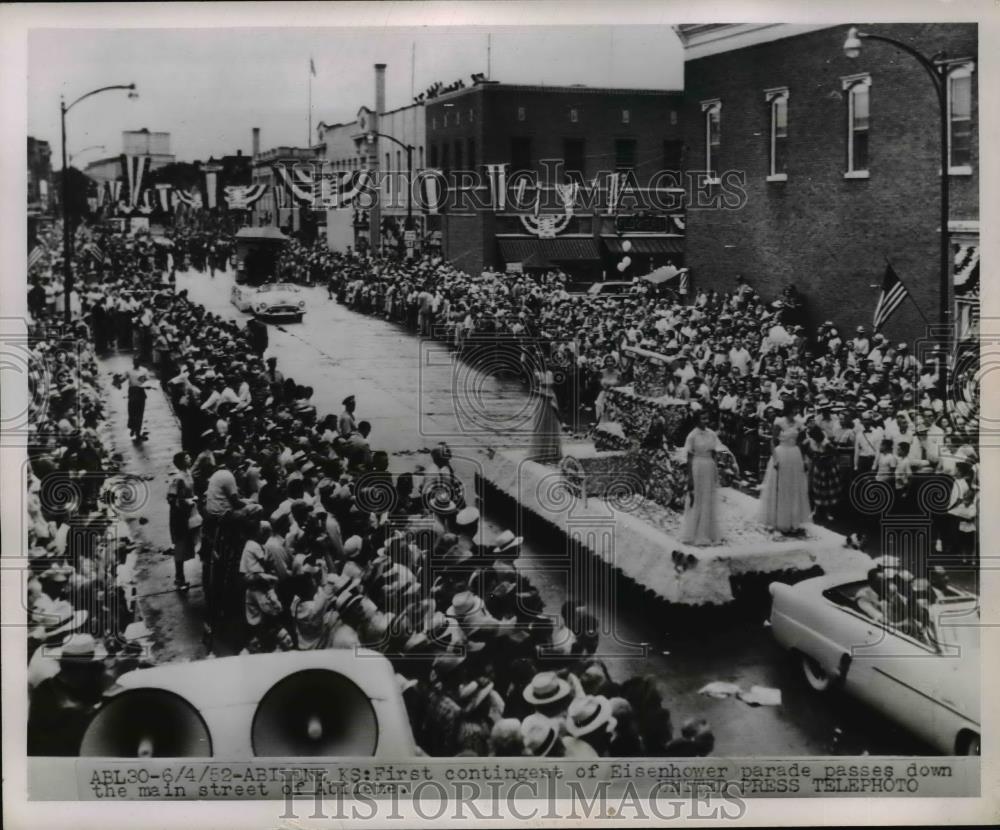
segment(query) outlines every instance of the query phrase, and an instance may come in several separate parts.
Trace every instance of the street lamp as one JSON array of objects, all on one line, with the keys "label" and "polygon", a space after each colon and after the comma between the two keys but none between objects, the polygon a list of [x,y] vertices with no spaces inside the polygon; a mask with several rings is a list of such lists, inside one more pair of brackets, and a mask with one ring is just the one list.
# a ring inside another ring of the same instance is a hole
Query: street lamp
[{"label": "street lamp", "polygon": [[69,164],[72,165],[74,159],[88,151],[95,149],[104,150],[106,149],[105,145],[90,145],[83,148],[75,153],[69,155]]},{"label": "street lamp", "polygon": [[[939,287],[940,297],[939,320],[943,334],[950,339],[949,323],[950,309],[951,257],[948,227],[949,215],[949,162],[948,135],[949,121],[947,88],[949,68],[943,50],[929,58],[907,44],[889,37],[860,31],[852,26],[848,31],[843,47],[845,55],[852,59],[859,57],[863,40],[873,40],[889,43],[917,60],[931,78],[937,95],[940,117],[940,152],[941,156],[940,195],[940,262]],[[948,387],[948,370],[946,358],[942,357],[938,361],[938,389],[943,404],[947,401]]]},{"label": "street lamp", "polygon": [[76,99],[68,105],[60,97],[60,107],[62,150],[62,160],[61,195],[63,206],[63,245],[64,293],[64,321],[67,326],[71,323],[70,299],[73,286],[71,237],[68,204],[68,174],[66,128],[66,114],[77,104],[89,97],[106,91],[117,90],[128,90],[130,99],[137,98],[136,85],[132,83],[127,85],[112,85],[92,90]]},{"label": "street lamp", "polygon": [[404,149],[406,153],[407,161],[407,203],[406,230],[413,230],[412,204],[413,194],[413,175],[412,158],[414,146],[403,142],[392,136],[375,131],[370,131],[366,136],[366,142],[370,145],[375,143],[376,138],[383,138],[392,142]]}]

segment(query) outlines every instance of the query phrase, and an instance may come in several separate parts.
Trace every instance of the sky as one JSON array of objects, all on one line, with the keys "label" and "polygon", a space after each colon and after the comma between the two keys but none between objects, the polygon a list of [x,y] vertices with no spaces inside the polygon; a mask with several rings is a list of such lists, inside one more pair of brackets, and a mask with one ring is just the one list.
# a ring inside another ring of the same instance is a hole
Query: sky
[{"label": "sky", "polygon": [[352,121],[361,105],[374,106],[374,63],[387,63],[387,109],[411,103],[411,54],[415,54],[412,91],[417,95],[437,80],[446,84],[487,70],[487,43],[492,40],[491,78],[500,82],[557,85],[578,84],[632,88],[681,89],[683,78],[683,49],[669,25],[602,26],[472,28],[468,27],[221,29],[34,29],[28,35],[28,134],[51,142],[54,168],[60,166],[59,95],[68,101],[104,85],[136,83],[140,97],[131,101],[124,91],[107,92],[82,102],[67,115],[67,146],[76,166],[121,152],[121,131],[144,128],[171,133],[171,152],[183,162],[251,150],[251,128],[261,127],[261,149],[283,145],[304,146],[308,135],[309,61],[311,55],[318,73],[312,80],[313,124]]}]

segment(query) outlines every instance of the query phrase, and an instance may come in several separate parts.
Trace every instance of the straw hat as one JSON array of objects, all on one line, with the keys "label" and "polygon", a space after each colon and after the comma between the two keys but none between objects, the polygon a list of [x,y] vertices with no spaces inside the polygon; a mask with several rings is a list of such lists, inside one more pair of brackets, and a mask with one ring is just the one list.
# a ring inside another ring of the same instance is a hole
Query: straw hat
[{"label": "straw hat", "polygon": [[560,701],[572,694],[572,689],[569,683],[554,672],[549,671],[539,673],[534,676],[529,684],[523,691],[523,697],[527,702],[537,706],[543,706]]},{"label": "straw hat", "polygon": [[543,757],[548,755],[556,745],[559,737],[559,732],[557,722],[539,713],[535,713],[526,717],[521,725],[521,731],[524,747],[527,753],[536,757]]},{"label": "straw hat", "polygon": [[588,696],[576,699],[570,704],[567,714],[566,728],[570,735],[577,737],[581,737],[597,731],[602,728],[609,731],[615,727],[616,721],[613,716],[610,701],[602,695]]}]

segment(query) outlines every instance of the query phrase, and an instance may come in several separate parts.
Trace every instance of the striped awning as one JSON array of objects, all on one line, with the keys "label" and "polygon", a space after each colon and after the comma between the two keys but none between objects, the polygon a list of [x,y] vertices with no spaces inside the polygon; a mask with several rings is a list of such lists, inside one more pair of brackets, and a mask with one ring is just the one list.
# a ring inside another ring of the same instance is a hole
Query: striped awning
[{"label": "striped awning", "polygon": [[[684,252],[684,237],[659,236],[661,237],[631,237],[627,239],[631,244],[630,252],[638,254],[680,254]],[[604,241],[609,251],[614,254],[625,253],[622,246],[626,239],[616,237],[612,238],[605,238]]]},{"label": "striped awning", "polygon": [[956,295],[965,295],[979,291],[979,271],[980,257],[979,246],[974,244],[963,244],[955,246],[953,281]]},{"label": "striped awning", "polygon": [[595,240],[590,237],[585,238],[562,238],[540,239],[530,238],[498,239],[501,256],[506,263],[531,261],[538,262],[548,262],[597,261],[600,257]]}]

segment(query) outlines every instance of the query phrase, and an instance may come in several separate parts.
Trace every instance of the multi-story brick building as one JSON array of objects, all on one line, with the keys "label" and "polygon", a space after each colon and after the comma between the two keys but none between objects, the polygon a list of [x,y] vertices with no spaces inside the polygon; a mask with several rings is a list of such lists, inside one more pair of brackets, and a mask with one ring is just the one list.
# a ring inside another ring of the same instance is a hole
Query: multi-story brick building
[{"label": "multi-story brick building", "polygon": [[[712,172],[706,193],[728,184],[746,195],[736,203],[706,207],[690,204],[687,214],[687,259],[696,287],[730,288],[740,274],[766,297],[777,297],[785,285],[795,283],[813,323],[829,319],[851,332],[858,323],[869,327],[888,259],[912,296],[885,325],[886,334],[896,339],[919,336],[925,329],[924,318],[936,323],[940,306],[940,114],[934,86],[918,61],[887,43],[865,40],[858,57],[850,59],[843,48],[849,27],[742,24],[713,24],[676,27],[685,47],[685,107],[682,117],[688,170]],[[923,53],[949,62],[950,228],[956,263],[953,314],[967,325],[978,312],[978,101],[976,89],[977,29],[975,24],[877,24],[862,29],[903,41]]]},{"label": "multi-story brick building", "polygon": [[[512,270],[558,266],[581,279],[613,278],[624,255],[622,243],[629,239],[631,263],[623,275],[641,274],[669,260],[679,265],[683,257],[681,201],[669,188],[679,183],[658,173],[680,170],[682,98],[678,91],[513,85],[480,80],[474,84],[426,101],[426,166],[443,171],[450,185],[447,207],[437,215],[428,216],[428,230],[440,232],[444,256],[473,274],[487,267]],[[620,201],[610,198],[628,181]],[[490,187],[503,175],[507,188]],[[566,184],[577,184],[571,203]],[[496,197],[500,190],[506,191],[503,203]],[[483,177],[489,167],[493,177]],[[655,189],[658,199],[648,198]]]}]

